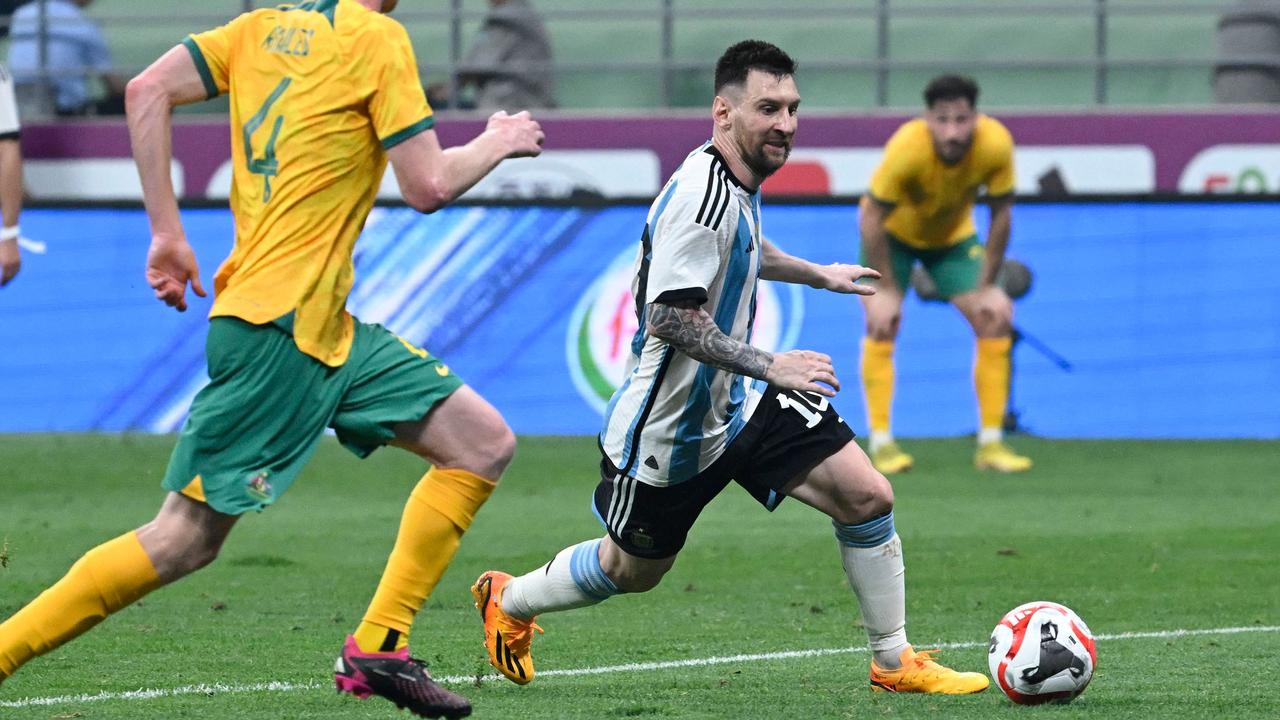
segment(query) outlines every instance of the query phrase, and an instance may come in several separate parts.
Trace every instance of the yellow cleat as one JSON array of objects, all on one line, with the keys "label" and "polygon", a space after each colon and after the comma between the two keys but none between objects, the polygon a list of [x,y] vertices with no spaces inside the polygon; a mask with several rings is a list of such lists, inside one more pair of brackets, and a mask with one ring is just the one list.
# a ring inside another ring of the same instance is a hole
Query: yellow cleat
[{"label": "yellow cleat", "polygon": [[992,470],[1005,473],[1022,472],[1028,470],[1033,466],[1030,458],[1018,454],[1000,440],[979,445],[975,455],[975,467],[980,470]]},{"label": "yellow cleat", "polygon": [[881,669],[872,659],[870,670],[870,684],[873,691],[954,694],[967,694],[981,692],[989,686],[988,677],[982,673],[956,671],[941,665],[934,660],[931,654],[937,651],[915,651],[909,646],[900,654],[901,668],[894,670]]},{"label": "yellow cleat", "polygon": [[889,442],[872,450],[871,459],[874,467],[883,474],[888,475],[908,471],[913,467],[914,457],[904,452],[896,442]]},{"label": "yellow cleat", "polygon": [[506,677],[517,684],[525,685],[534,679],[534,667],[530,651],[534,631],[544,632],[533,620],[523,620],[510,616],[501,608],[501,591],[512,578],[509,574],[497,571],[487,571],[480,576],[471,589],[476,608],[480,610],[484,625],[485,645],[490,663]]}]

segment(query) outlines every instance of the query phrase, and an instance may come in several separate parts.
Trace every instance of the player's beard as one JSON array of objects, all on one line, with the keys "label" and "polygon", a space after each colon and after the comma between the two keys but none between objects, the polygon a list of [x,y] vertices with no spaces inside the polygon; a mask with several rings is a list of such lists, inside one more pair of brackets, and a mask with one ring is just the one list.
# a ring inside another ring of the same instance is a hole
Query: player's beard
[{"label": "player's beard", "polygon": [[934,142],[936,152],[946,165],[954,165],[962,160],[972,144],[973,138],[972,133],[962,141],[961,140],[946,142],[940,141],[935,138]]},{"label": "player's beard", "polygon": [[[771,133],[760,139],[752,149],[749,145],[746,138],[739,136],[739,145],[744,162],[756,175],[762,179],[769,177],[783,166],[789,157],[791,150],[791,138],[786,138]],[[783,145],[782,159],[778,160],[776,155],[769,152],[767,143],[771,141]]]},{"label": "player's beard", "polygon": [[382,5],[381,12],[385,14],[389,14],[397,7],[399,0],[382,0]]}]

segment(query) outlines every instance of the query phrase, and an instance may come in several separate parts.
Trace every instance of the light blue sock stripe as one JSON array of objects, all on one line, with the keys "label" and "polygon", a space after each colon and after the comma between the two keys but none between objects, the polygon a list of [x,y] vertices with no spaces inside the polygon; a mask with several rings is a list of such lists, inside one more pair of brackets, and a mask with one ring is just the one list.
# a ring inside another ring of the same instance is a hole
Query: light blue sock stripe
[{"label": "light blue sock stripe", "polygon": [[616,593],[610,591],[605,577],[599,563],[598,552],[599,540],[581,543],[575,550],[572,558],[571,569],[574,581],[583,592],[595,600],[604,600]]},{"label": "light blue sock stripe", "polygon": [[594,584],[607,598],[620,593],[619,589],[616,586],[604,572],[600,563],[597,549],[593,547],[590,557],[588,568],[592,576]]},{"label": "light blue sock stripe", "polygon": [[598,553],[601,539],[581,543],[575,547],[571,557],[570,570],[572,579],[583,593],[596,600],[601,601],[619,593],[617,588],[604,572],[600,563]]},{"label": "light blue sock stripe", "polygon": [[894,536],[895,532],[893,511],[859,524],[844,525],[833,521],[833,525],[837,539],[844,545],[849,547],[864,548],[877,547],[886,543]]}]

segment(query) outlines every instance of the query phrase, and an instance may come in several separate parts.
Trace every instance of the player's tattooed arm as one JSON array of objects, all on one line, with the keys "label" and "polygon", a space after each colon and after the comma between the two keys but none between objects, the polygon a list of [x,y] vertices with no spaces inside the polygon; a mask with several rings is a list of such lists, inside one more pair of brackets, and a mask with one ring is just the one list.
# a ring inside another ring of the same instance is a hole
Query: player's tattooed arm
[{"label": "player's tattooed arm", "polygon": [[749,344],[734,340],[723,333],[707,313],[691,301],[678,301],[673,304],[655,302],[648,305],[646,319],[648,327],[653,334],[699,362],[724,370],[763,380],[773,362],[773,355]]}]

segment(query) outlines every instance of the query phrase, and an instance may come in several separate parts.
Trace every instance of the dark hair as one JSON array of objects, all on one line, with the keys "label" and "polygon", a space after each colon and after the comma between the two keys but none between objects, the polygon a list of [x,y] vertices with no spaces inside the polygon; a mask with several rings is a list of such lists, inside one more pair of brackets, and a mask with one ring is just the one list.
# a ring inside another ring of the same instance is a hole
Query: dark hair
[{"label": "dark hair", "polygon": [[788,54],[773,44],[758,40],[744,40],[733,45],[726,50],[717,61],[714,80],[714,91],[718,94],[727,85],[744,85],[750,69],[766,72],[778,77],[795,74],[796,63]]},{"label": "dark hair", "polygon": [[924,91],[924,99],[927,107],[931,108],[939,101],[966,99],[970,105],[976,107],[979,90],[978,84],[972,79],[968,77],[955,75],[944,75],[935,78],[927,85]]}]

